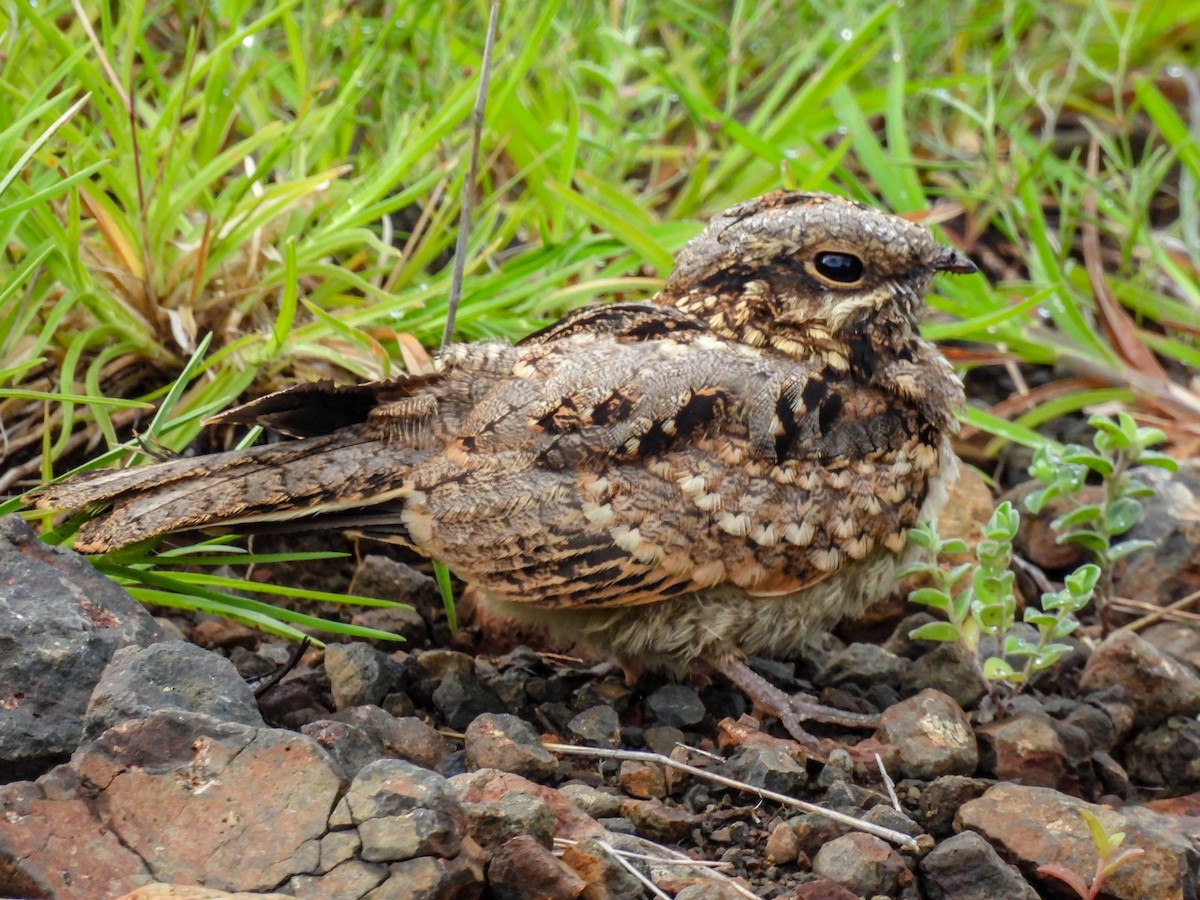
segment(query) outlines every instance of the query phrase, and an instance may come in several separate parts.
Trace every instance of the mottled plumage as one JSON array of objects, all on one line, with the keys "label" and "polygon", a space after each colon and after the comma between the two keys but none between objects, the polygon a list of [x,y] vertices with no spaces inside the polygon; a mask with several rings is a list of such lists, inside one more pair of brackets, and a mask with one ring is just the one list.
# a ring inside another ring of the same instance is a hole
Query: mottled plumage
[{"label": "mottled plumage", "polygon": [[746,654],[786,654],[813,630],[862,611],[889,589],[906,530],[937,508],[955,464],[949,443],[962,386],[936,348],[919,336],[917,321],[924,293],[935,271],[974,271],[965,257],[936,243],[927,229],[847,200],[819,194],[776,192],[729,209],[680,252],[674,272],[654,301],[580,309],[512,347],[498,341],[454,346],[441,356],[437,374],[348,388],[311,384],[263,398],[222,416],[225,421],[259,422],[302,440],[76,479],[44,490],[37,503],[47,508],[109,507],[80,530],[75,545],[86,552],[110,549],[162,532],[305,517],[407,544],[443,562],[507,611],[535,618],[569,641],[591,643],[627,662],[678,669],[703,659],[723,669]]}]

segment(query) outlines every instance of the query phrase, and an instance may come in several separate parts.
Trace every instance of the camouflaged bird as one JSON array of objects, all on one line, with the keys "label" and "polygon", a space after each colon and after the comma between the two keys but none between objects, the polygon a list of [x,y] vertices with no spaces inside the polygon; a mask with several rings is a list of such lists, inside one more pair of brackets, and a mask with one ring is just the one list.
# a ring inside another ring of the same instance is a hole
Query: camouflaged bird
[{"label": "camouflaged bird", "polygon": [[938,244],[926,228],[832,195],[780,191],[735,206],[717,217],[679,253],[671,278],[653,301],[584,308],[514,345],[493,341],[453,346],[440,356],[435,374],[347,388],[309,384],[268,396],[218,417],[225,422],[255,422],[301,439],[69,480],[45,489],[36,502],[43,508],[109,507],[77,532],[76,549],[101,552],[165,532],[301,519],[412,546],[479,588],[502,612],[543,623],[565,643],[584,642],[632,665],[682,670],[701,660],[729,676],[794,733],[810,708],[768,685],[741,662],[748,655],[788,656],[814,631],[861,612],[891,589],[908,529],[937,510],[956,465],[949,441],[963,388],[945,359],[917,330],[924,294],[935,272],[975,272],[964,255]]}]

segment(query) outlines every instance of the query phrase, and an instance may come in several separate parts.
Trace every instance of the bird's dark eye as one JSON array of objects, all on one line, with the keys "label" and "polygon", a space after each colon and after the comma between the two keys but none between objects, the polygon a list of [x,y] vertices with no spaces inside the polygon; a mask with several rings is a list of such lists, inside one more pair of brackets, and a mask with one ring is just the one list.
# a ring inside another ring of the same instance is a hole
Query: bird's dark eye
[{"label": "bird's dark eye", "polygon": [[832,281],[848,284],[853,284],[862,278],[864,269],[862,261],[858,257],[851,254],[842,252],[826,251],[817,254],[814,259],[814,265],[817,272],[824,277]]}]

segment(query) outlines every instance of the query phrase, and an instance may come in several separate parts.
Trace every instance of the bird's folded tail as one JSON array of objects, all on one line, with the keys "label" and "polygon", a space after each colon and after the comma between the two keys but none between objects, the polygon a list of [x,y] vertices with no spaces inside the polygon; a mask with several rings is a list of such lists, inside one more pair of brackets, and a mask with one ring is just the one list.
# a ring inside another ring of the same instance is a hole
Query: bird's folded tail
[{"label": "bird's folded tail", "polygon": [[315,518],[354,518],[355,512],[386,504],[393,508],[384,516],[397,531],[407,472],[431,451],[386,444],[373,430],[360,426],[313,438],[267,445],[74,478],[36,492],[31,498],[39,508],[75,511],[101,505],[108,507],[81,527],[75,537],[75,548],[83,552],[105,552],[157,535],[202,528]]}]

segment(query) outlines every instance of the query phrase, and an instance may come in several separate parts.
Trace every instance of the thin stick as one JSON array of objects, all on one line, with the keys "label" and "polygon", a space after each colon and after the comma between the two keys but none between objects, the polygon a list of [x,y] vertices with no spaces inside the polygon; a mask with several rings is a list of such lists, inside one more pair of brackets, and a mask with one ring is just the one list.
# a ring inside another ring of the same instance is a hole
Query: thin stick
[{"label": "thin stick", "polygon": [[598,845],[611,855],[614,860],[624,868],[649,890],[653,895],[661,900],[672,900],[669,896],[660,889],[634,865],[624,858],[623,854],[607,842],[599,839]]},{"label": "thin stick", "polygon": [[[1172,616],[1172,614],[1191,617],[1181,611],[1186,607],[1193,604],[1200,599],[1200,590],[1166,606],[1161,607],[1142,617],[1115,630],[1113,634],[1131,631],[1136,632],[1154,623]],[[1125,601],[1118,600],[1115,605],[1141,609],[1147,608],[1145,604],[1135,604]]]},{"label": "thin stick", "polygon": [[480,82],[472,115],[473,129],[471,152],[467,176],[464,182],[460,206],[459,228],[457,235],[447,313],[441,345],[444,349],[450,342],[453,335],[456,315],[461,295],[466,259],[472,201],[472,191],[476,182],[487,96],[490,78],[491,62],[500,5],[499,0],[493,0],[491,8],[481,67]]},{"label": "thin stick", "polygon": [[[646,853],[640,853],[616,847],[616,851],[627,858],[653,863],[702,868],[708,870],[713,870],[724,867],[729,868],[731,864],[727,861],[692,859],[686,856],[680,859],[653,855]],[[563,839],[555,838],[555,842],[562,842],[566,845],[573,846],[577,841],[563,841]],[[654,845],[658,849],[666,852],[667,848]]]},{"label": "thin stick", "polygon": [[721,870],[728,867],[729,863],[721,862],[717,863],[703,860],[695,860],[678,850],[658,844],[643,837],[635,835],[630,837],[635,841],[643,846],[647,845],[664,854],[669,858],[662,861],[667,865],[690,866],[700,866],[707,876],[720,882],[734,892],[752,900],[756,900],[756,895]]},{"label": "thin stick", "polygon": [[[750,900],[757,900],[757,896],[722,870],[730,867],[730,862],[694,859],[680,851],[654,842],[639,835],[622,835],[623,840],[634,842],[644,847],[653,849],[658,855],[647,853],[639,853],[619,847],[612,848],[615,853],[628,859],[634,859],[664,866],[674,866],[701,870],[707,878],[717,881],[733,892]],[[553,841],[556,848],[574,846],[580,842],[570,839],[555,837]]]},{"label": "thin stick", "polygon": [[913,852],[920,852],[920,847],[917,841],[908,835],[880,826],[782,794],[729,778],[675,760],[661,754],[643,751],[615,750],[544,742],[540,745],[552,752],[625,761],[654,762],[722,785],[751,793],[763,798],[810,813],[822,815],[833,820],[884,839]]},{"label": "thin stick", "polygon": [[717,754],[680,742],[676,742],[675,746],[683,749],[688,752],[709,758],[717,762],[725,762],[724,758]]},{"label": "thin stick", "polygon": [[885,764],[880,754],[876,752],[875,759],[892,806],[898,812],[903,812],[897,795],[895,789],[894,782],[887,771]]}]

